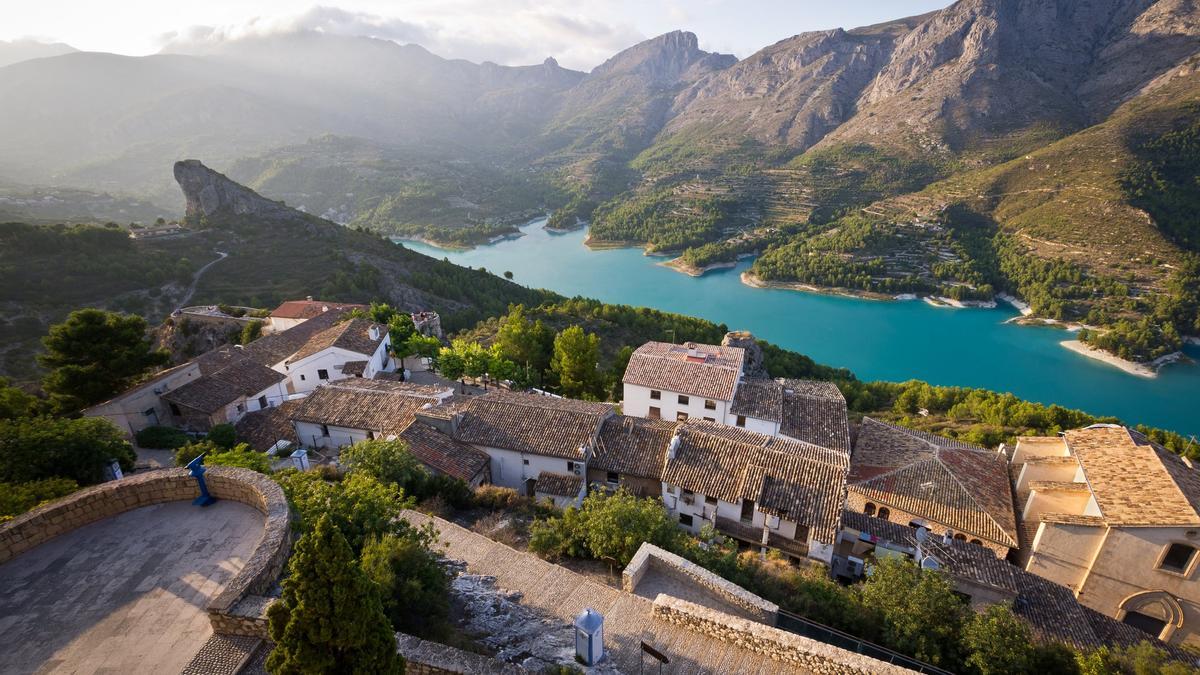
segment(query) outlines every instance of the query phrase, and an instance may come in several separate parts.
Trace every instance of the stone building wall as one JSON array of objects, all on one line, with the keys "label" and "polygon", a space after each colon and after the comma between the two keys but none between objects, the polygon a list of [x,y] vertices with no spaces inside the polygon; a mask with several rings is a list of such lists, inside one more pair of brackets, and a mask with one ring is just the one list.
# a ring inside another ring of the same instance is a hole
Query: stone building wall
[{"label": "stone building wall", "polygon": [[757,621],[774,626],[778,617],[778,606],[764,599],[692,562],[649,543],[643,543],[622,574],[622,590],[633,594],[638,584],[648,571],[673,577],[685,583],[700,586],[715,594]]},{"label": "stone building wall", "polygon": [[[291,515],[286,499],[279,485],[266,476],[247,469],[220,466],[209,468],[206,475],[209,492],[217,498],[241,502],[257,509],[265,515],[263,536],[249,559],[206,608],[215,633],[266,637],[265,611],[272,599],[266,596],[274,586],[284,567],[291,548]],[[0,526],[0,564],[63,533],[140,507],[172,501],[191,500],[200,495],[196,482],[183,467],[143,473],[90,487],[21,515]]]},{"label": "stone building wall", "polygon": [[660,593],[654,602],[652,613],[655,618],[767,656],[773,659],[818,675],[897,675],[913,671],[759,623],[720,612]]},{"label": "stone building wall", "polygon": [[[883,506],[889,509],[888,521],[899,525],[908,526],[911,521],[918,520],[927,523],[931,534],[940,537],[944,535],[949,528],[942,524],[931,520],[918,514],[913,514],[881,502],[870,502],[875,504],[877,508]],[[864,508],[868,501],[863,495],[852,490],[847,490],[846,509],[860,513],[865,513]],[[1002,544],[982,539],[980,545],[990,550],[999,558],[1004,558],[1008,555],[1010,548]],[[979,539],[974,535],[963,532],[967,539]]]},{"label": "stone building wall", "polygon": [[396,633],[397,650],[406,660],[405,675],[458,675],[462,674],[499,675],[520,675],[527,672],[524,668],[481,655],[468,652],[442,644],[428,641],[403,633]]}]

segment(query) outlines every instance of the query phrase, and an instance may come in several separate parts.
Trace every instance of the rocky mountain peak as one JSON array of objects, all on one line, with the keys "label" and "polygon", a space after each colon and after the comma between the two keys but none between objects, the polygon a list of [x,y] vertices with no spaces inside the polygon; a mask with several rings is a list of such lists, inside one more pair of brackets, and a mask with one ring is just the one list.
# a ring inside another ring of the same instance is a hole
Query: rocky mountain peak
[{"label": "rocky mountain peak", "polygon": [[250,216],[258,219],[273,220],[295,217],[299,213],[281,203],[267,199],[254,191],[231,180],[224,175],[209,168],[197,159],[177,161],[174,166],[174,177],[184,194],[186,205],[186,216],[189,220],[203,217],[207,219],[234,216]]},{"label": "rocky mountain peak", "polygon": [[639,43],[619,53],[591,71],[593,77],[620,75],[633,75],[645,78],[656,84],[667,85],[675,83],[697,63],[711,61],[716,57],[714,65],[730,65],[737,60],[732,56],[713,54],[699,49],[697,36],[690,32],[677,30]]}]

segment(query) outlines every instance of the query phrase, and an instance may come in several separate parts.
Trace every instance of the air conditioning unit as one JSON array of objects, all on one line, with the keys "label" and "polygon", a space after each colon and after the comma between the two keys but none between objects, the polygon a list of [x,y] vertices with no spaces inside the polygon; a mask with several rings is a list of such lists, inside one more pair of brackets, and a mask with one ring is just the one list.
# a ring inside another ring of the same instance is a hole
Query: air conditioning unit
[{"label": "air conditioning unit", "polygon": [[581,470],[582,469],[577,466],[573,469],[573,473],[577,476],[581,475]]}]

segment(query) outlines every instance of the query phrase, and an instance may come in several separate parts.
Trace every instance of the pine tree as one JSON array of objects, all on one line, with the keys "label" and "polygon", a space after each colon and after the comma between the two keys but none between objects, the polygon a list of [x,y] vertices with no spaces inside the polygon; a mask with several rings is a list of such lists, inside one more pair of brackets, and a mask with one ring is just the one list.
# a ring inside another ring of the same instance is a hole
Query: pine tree
[{"label": "pine tree", "polygon": [[289,564],[289,576],[283,581],[283,597],[271,606],[268,613],[270,634],[275,646],[267,662],[268,670],[277,675],[296,675],[312,673],[404,673],[404,660],[397,654],[394,637],[377,588],[361,570],[347,541],[328,516],[323,514],[312,531],[301,538]]},{"label": "pine tree", "polygon": [[597,370],[599,358],[599,338],[594,334],[585,333],[579,325],[573,325],[559,333],[554,342],[551,370],[558,375],[561,394],[573,398],[596,397],[599,380]]}]

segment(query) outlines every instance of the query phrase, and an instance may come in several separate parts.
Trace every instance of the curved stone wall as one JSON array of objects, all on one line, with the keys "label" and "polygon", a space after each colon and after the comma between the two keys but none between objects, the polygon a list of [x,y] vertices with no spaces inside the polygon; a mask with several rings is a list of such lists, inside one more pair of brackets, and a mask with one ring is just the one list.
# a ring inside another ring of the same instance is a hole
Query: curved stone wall
[{"label": "curved stone wall", "polygon": [[[271,599],[264,597],[274,585],[286,562],[291,547],[291,517],[286,498],[280,486],[268,477],[247,469],[215,466],[207,469],[206,478],[210,493],[215,497],[248,504],[265,514],[263,535],[253,553],[240,570],[209,603],[207,610],[216,632],[265,635],[265,609]],[[0,564],[61,534],[129,510],[165,502],[194,499],[200,494],[195,481],[183,467],[148,472],[90,487],[22,515],[0,526]]]}]

